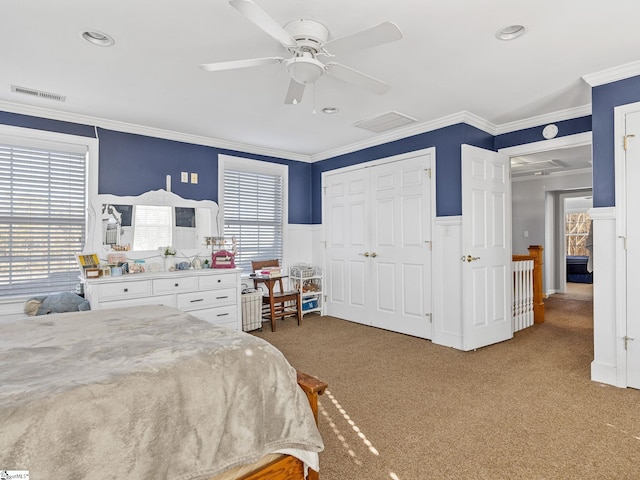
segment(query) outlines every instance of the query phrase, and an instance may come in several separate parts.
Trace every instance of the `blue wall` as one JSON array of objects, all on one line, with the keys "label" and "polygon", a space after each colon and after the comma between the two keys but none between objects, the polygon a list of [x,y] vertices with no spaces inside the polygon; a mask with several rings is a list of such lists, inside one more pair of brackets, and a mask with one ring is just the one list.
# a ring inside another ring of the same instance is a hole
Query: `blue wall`
[{"label": "blue wall", "polygon": [[[92,126],[54,120],[0,111],[0,124],[9,125],[94,138],[98,135],[100,160],[98,193],[107,193],[120,195],[138,195],[146,191],[165,188],[167,175],[172,175],[172,191],[185,198],[218,200],[218,154],[224,154],[288,165],[289,169],[289,224],[311,224],[311,203],[310,198],[311,174],[311,164],[240,152],[127,133],[113,131]],[[180,183],[180,171],[197,172],[199,176],[198,184]]]},{"label": "blue wall", "polygon": [[312,165],[312,196],[313,211],[312,220],[315,225],[321,223],[322,206],[321,185],[321,173],[331,170],[427,148],[436,147],[436,210],[438,216],[448,216],[461,214],[461,144],[468,144],[488,149],[493,149],[493,136],[481,130],[466,124],[458,124],[424,133],[317,162]]},{"label": "blue wall", "polygon": [[[99,192],[123,195],[137,195],[152,189],[164,188],[166,175],[172,175],[172,191],[186,198],[218,200],[218,153],[289,165],[289,224],[321,224],[322,214],[321,174],[327,171],[431,147],[436,147],[436,212],[438,216],[460,215],[462,211],[461,180],[461,143],[493,150],[542,140],[542,126],[499,135],[495,137],[477,128],[464,124],[458,124],[354,152],[311,164],[300,162],[108,130],[91,126],[4,112],[0,112],[0,123],[11,125],[90,137],[95,137],[96,130],[100,143]],[[594,142],[594,206],[614,206],[613,129],[613,106],[640,100],[640,76],[630,79],[595,88],[593,92],[593,120],[591,116],[558,122],[559,137],[590,131],[593,122]],[[199,173],[198,185],[180,183],[180,171]]]},{"label": "blue wall", "polygon": [[614,127],[614,107],[640,101],[640,76],[630,78],[592,88],[593,141],[593,197],[594,207],[607,207],[615,205],[615,171],[614,152],[615,148]]}]

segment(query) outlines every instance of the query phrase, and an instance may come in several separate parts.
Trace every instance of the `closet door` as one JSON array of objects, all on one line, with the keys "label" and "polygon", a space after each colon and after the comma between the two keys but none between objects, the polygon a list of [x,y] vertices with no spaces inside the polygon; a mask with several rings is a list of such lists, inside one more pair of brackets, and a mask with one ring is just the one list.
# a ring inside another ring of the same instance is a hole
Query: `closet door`
[{"label": "closet door", "polygon": [[401,161],[370,168],[370,202],[372,206],[372,216],[370,230],[370,259],[372,290],[375,295],[371,313],[373,326],[424,338],[431,338],[431,326],[429,314],[431,310],[431,224],[429,158],[424,155]]},{"label": "closet door", "polygon": [[370,301],[369,283],[367,279],[369,264],[368,259],[369,233],[369,204],[367,200],[368,190],[368,173],[364,168],[325,177],[325,190],[324,217],[326,246],[325,267],[325,278],[327,299],[326,306],[326,314],[360,323],[371,325],[369,310]]},{"label": "closet door", "polygon": [[422,154],[411,158],[329,175],[325,179],[324,217],[326,245],[326,280],[328,288],[326,314],[352,321],[425,338],[431,338],[431,207],[430,156]]}]

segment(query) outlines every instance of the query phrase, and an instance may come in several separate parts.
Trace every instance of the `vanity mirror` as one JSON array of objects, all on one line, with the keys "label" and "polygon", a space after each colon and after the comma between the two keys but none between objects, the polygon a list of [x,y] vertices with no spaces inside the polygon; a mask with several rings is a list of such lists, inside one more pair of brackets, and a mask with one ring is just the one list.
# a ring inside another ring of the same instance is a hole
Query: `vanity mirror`
[{"label": "vanity mirror", "polygon": [[158,250],[169,245],[180,251],[197,249],[206,250],[206,237],[220,235],[221,229],[218,224],[218,206],[215,202],[207,200],[198,201],[185,199],[173,193],[162,190],[155,190],[136,196],[120,196],[108,194],[99,194],[92,199],[89,209],[89,226],[85,251],[108,252],[129,246],[132,257],[137,252]]}]

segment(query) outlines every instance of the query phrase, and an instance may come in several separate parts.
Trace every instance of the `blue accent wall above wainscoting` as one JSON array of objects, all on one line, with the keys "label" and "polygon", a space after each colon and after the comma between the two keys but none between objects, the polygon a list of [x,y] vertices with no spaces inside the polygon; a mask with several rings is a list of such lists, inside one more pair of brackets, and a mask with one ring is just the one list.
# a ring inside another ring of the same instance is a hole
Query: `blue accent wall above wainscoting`
[{"label": "blue accent wall above wainscoting", "polygon": [[[100,162],[98,184],[99,193],[123,195],[138,195],[149,190],[165,189],[167,175],[172,175],[172,191],[185,198],[198,200],[207,199],[218,202],[218,154],[222,154],[282,164],[289,166],[289,224],[311,224],[311,165],[307,163],[176,141],[147,136],[121,132],[80,124],[0,111],[0,124],[95,138],[98,132]],[[198,184],[180,183],[180,171],[198,172]]]},{"label": "blue accent wall above wainscoting", "polygon": [[594,87],[592,91],[593,139],[593,207],[609,207],[615,205],[615,165],[614,108],[620,106],[640,101],[640,75],[630,78]]},{"label": "blue accent wall above wainscoting", "polygon": [[467,144],[493,150],[493,136],[475,127],[462,123],[423,133],[380,145],[342,155],[312,164],[313,202],[313,211],[312,220],[314,224],[320,224],[322,220],[322,196],[321,181],[322,173],[344,167],[351,166],[427,148],[436,147],[436,216],[445,216],[460,215],[462,207],[461,186],[461,144]]}]

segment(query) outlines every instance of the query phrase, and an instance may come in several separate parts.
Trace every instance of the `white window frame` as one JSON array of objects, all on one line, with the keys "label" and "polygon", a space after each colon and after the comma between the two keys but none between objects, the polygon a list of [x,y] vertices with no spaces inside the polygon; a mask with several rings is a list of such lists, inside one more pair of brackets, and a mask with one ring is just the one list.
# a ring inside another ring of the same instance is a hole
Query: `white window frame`
[{"label": "white window frame", "polygon": [[[282,177],[283,199],[282,197],[283,207],[282,215],[283,221],[282,229],[283,261],[283,265],[287,265],[288,225],[289,227],[288,218],[288,176],[289,170],[287,165],[261,161],[221,154],[218,154],[218,198],[220,223],[224,229],[224,177],[225,169],[250,172],[260,174],[278,175]],[[243,271],[241,276],[248,276],[251,272]]]},{"label": "white window frame", "polygon": [[[10,144],[46,148],[55,148],[64,150],[65,146],[84,147],[87,151],[87,177],[86,182],[87,204],[98,192],[99,143],[97,138],[74,135],[0,124],[0,142]],[[5,297],[0,299],[0,309],[6,314],[22,313],[25,296]],[[86,233],[90,230],[88,211],[85,217]]]}]

